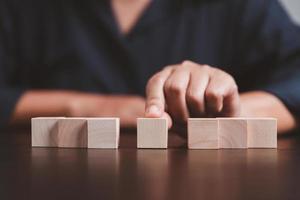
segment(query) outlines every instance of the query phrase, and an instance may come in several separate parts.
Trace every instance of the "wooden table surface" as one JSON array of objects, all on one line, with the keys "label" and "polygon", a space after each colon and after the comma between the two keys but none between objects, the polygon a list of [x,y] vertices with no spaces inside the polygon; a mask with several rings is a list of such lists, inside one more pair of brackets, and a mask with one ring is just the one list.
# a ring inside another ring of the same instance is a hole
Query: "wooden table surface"
[{"label": "wooden table surface", "polygon": [[169,135],[169,150],[146,150],[136,149],[136,133],[121,133],[121,148],[116,150],[82,149],[30,148],[30,131],[3,131],[0,135],[0,199],[52,199],[99,199],[103,200],[114,199],[149,199],[153,200],[166,199],[252,199],[300,199],[300,138],[298,134],[278,139],[278,149],[220,150],[187,150],[185,141],[173,133]]}]

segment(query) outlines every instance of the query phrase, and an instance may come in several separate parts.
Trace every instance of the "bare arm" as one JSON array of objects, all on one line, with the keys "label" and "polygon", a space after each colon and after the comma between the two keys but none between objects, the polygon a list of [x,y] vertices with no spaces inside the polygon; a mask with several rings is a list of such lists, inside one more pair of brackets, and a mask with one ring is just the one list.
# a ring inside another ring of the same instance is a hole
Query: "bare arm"
[{"label": "bare arm", "polygon": [[[143,115],[144,109],[144,99],[136,96],[111,96],[91,94],[68,91],[28,91],[22,96],[17,104],[10,123],[17,124],[29,122],[31,117],[40,116],[54,116],[87,117],[100,116],[98,117],[116,116],[121,118],[121,123],[122,127],[134,127],[136,122],[136,118]],[[241,116],[252,117],[274,117],[278,119],[278,129],[279,133],[284,133],[294,129],[297,127],[297,122],[295,118],[277,97],[265,92],[259,91],[252,91],[240,95]],[[155,98],[148,102],[149,105],[153,103],[155,104]],[[151,87],[154,95],[156,94],[156,89]],[[170,116],[165,113],[166,118]],[[160,94],[159,89],[157,94]],[[149,101],[151,98],[149,95]]]},{"label": "bare arm", "polygon": [[275,96],[269,93],[261,91],[254,91],[252,92],[248,92],[240,95],[241,103],[241,115],[247,117],[273,117],[278,119],[278,133],[280,134],[285,133],[294,129],[297,127],[297,120],[281,101]]},{"label": "bare arm", "polygon": [[31,117],[42,116],[56,116],[79,117],[121,117],[121,126],[127,128],[134,127],[136,122],[136,118],[143,115],[144,107],[144,99],[137,96],[116,96],[92,94],[69,91],[28,91],[21,97],[16,106],[11,119],[11,123],[14,124],[28,123]]}]

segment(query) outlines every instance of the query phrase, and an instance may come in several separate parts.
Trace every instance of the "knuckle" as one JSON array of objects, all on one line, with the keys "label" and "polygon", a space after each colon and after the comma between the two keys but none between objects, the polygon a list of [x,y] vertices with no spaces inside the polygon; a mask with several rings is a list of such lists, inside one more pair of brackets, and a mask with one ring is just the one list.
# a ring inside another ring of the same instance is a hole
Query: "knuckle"
[{"label": "knuckle", "polygon": [[180,86],[176,84],[171,84],[169,87],[169,91],[173,93],[173,94],[180,95],[182,92],[182,90]]},{"label": "knuckle", "polygon": [[183,95],[184,91],[184,89],[180,84],[171,82],[168,82],[166,83],[164,88],[166,93],[170,93],[176,96],[178,96]]},{"label": "knuckle", "polygon": [[231,84],[234,83],[234,80],[232,76],[228,73],[220,69],[215,68],[215,72],[214,75],[221,79],[226,81],[227,82]]},{"label": "knuckle", "polygon": [[195,63],[189,60],[184,60],[182,63],[182,65],[187,65],[187,66],[195,64]]},{"label": "knuckle", "polygon": [[163,81],[163,78],[161,74],[160,73],[156,73],[158,74],[153,75],[149,80],[147,84],[148,87],[154,84],[159,83]]},{"label": "knuckle", "polygon": [[187,91],[186,97],[187,101],[188,102],[193,105],[199,108],[202,108],[203,104],[203,95],[199,94],[196,93],[191,91]]},{"label": "knuckle", "polygon": [[197,63],[187,60],[183,61],[181,64],[182,68],[189,69],[190,70],[199,69],[199,68],[201,65]]},{"label": "knuckle", "polygon": [[214,67],[210,67],[210,69],[209,70],[212,76],[215,77],[223,79],[224,77],[225,75],[226,77],[226,73],[220,69]]},{"label": "knuckle", "polygon": [[210,101],[215,101],[213,102],[219,101],[222,97],[223,96],[222,93],[217,90],[207,90],[205,93],[206,98]]},{"label": "knuckle", "polygon": [[169,65],[165,66],[162,70],[163,71],[167,71],[172,70],[176,67],[173,65]]},{"label": "knuckle", "polygon": [[234,93],[238,93],[239,89],[238,86],[234,80],[234,82],[232,86],[232,92]]},{"label": "knuckle", "polygon": [[236,84],[234,79],[231,75],[224,72],[227,78],[228,82],[232,85]]},{"label": "knuckle", "polygon": [[214,74],[215,68],[212,67],[208,65],[200,65],[200,66],[196,68],[196,70],[200,70],[202,74],[206,74],[209,75]]},{"label": "knuckle", "polygon": [[186,97],[188,98],[186,99],[192,103],[197,103],[200,99],[200,95],[198,95],[194,92],[191,91],[187,91]]},{"label": "knuckle", "polygon": [[208,70],[206,71],[210,70],[212,70],[216,69],[209,66],[210,65],[204,64],[206,65],[201,65],[201,66],[203,70]]},{"label": "knuckle", "polygon": [[216,69],[216,68],[209,66],[211,65],[205,64],[199,64],[192,61],[186,60],[184,61],[183,61],[181,65],[184,67],[194,70],[200,70],[208,72],[212,70]]},{"label": "knuckle", "polygon": [[239,92],[238,91],[238,86],[234,79],[231,75],[227,74],[226,73],[227,77],[227,85],[228,83],[227,87],[230,88],[227,90],[231,93]]}]

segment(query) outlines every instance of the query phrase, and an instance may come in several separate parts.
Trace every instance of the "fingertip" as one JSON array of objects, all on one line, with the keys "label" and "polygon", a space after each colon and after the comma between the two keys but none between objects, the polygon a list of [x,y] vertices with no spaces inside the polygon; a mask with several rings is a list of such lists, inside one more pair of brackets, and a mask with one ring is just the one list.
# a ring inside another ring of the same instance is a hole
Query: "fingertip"
[{"label": "fingertip", "polygon": [[152,105],[147,108],[146,109],[145,116],[148,117],[152,118],[153,116],[153,118],[157,117],[161,117],[162,116],[162,112],[160,108],[159,107],[155,105]]}]

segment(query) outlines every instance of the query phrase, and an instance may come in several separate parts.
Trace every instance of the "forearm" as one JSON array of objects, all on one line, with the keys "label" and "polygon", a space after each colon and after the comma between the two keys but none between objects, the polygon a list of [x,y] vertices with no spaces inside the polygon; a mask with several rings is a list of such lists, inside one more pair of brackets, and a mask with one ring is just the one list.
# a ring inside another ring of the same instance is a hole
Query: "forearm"
[{"label": "forearm", "polygon": [[26,91],[21,97],[17,103],[11,117],[11,123],[15,124],[26,123],[30,120],[31,117],[42,116],[65,116],[69,115],[70,107],[70,103],[72,99],[76,96],[76,93],[68,91]]},{"label": "forearm", "polygon": [[[122,127],[133,127],[135,124],[136,117],[142,116],[144,112],[144,101],[141,97],[119,96],[108,96],[66,91],[28,91],[21,97],[16,106],[11,118],[11,123],[17,124],[24,123],[28,123],[31,117],[40,116],[57,116],[80,117],[108,117],[120,117],[122,122]],[[266,92],[254,91],[256,92],[248,92],[240,95],[241,98],[242,116],[249,117],[273,117],[278,119],[278,133],[284,133],[296,128],[297,122],[295,118],[278,98]]]},{"label": "forearm", "polygon": [[121,127],[131,127],[135,126],[136,118],[144,114],[144,101],[142,98],[135,96],[122,96],[106,95],[67,91],[28,91],[20,98],[15,108],[11,118],[11,123],[14,124],[28,123],[32,117],[41,116],[54,116],[77,117],[121,117]]},{"label": "forearm", "polygon": [[278,133],[280,134],[285,133],[294,129],[297,127],[297,121],[295,117],[285,106],[277,97],[269,93],[261,91],[255,91],[244,93],[240,95],[241,101],[241,115],[247,117],[272,117],[277,118],[278,122]]}]

